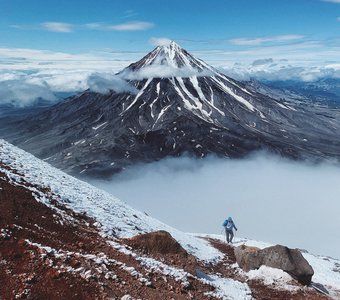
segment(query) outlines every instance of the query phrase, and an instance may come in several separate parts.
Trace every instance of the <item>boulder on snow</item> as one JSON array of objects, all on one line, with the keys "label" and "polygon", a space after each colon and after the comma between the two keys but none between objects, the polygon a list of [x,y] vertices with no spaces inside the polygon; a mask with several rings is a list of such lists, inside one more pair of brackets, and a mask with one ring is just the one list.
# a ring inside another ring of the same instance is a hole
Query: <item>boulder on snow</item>
[{"label": "boulder on snow", "polygon": [[304,285],[309,285],[314,274],[314,270],[298,249],[291,249],[282,245],[278,245],[261,249],[254,247],[249,247],[242,245],[234,249],[236,259],[238,264],[243,270],[247,272],[254,269],[258,269],[262,265],[283,270],[289,274],[299,282]]},{"label": "boulder on snow", "polygon": [[243,270],[247,272],[251,270],[258,269],[262,264],[262,259],[260,259],[259,251],[260,249],[255,247],[251,247],[243,245],[240,246],[235,248],[234,251],[235,256],[238,264]]}]

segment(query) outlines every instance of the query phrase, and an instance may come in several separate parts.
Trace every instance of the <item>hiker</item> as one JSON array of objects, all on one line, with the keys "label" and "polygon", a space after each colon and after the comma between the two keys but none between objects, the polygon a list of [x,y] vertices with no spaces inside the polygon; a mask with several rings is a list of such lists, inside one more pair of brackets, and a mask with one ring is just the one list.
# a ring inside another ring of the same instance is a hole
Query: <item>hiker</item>
[{"label": "hiker", "polygon": [[232,242],[234,235],[233,230],[234,228],[237,232],[237,229],[234,223],[234,222],[231,217],[227,217],[229,218],[225,220],[222,225],[225,227],[225,231],[227,243],[232,243]]}]

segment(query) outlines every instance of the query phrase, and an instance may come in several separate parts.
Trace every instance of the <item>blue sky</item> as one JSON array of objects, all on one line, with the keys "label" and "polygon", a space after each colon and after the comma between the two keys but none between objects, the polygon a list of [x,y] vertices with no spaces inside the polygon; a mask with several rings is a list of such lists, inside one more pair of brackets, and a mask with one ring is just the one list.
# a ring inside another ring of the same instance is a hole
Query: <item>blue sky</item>
[{"label": "blue sky", "polygon": [[[174,0],[170,1],[142,0],[60,0],[56,1],[28,0],[0,0],[0,88],[0,102],[4,99],[22,98],[25,102],[18,105],[26,105],[39,96],[54,99],[53,92],[77,92],[88,88],[87,81],[93,73],[104,73],[106,78],[142,57],[165,39],[174,40],[193,54],[235,79],[294,80],[312,81],[327,77],[340,78],[340,0]],[[26,87],[23,91],[18,93],[19,87]],[[36,96],[26,97],[31,94]]]},{"label": "blue sky", "polygon": [[[284,36],[303,36],[304,40],[317,40],[331,43],[335,39],[340,39],[340,4],[317,0],[211,0],[207,1],[189,0],[158,1],[152,0],[126,0],[122,1],[102,0],[95,1],[77,0],[66,0],[52,1],[32,0],[28,1],[16,0],[2,0],[0,14],[0,47],[8,47],[42,49],[75,53],[111,49],[118,51],[146,51],[150,49],[149,38],[154,37],[166,37],[176,40],[185,47],[191,50],[212,49],[237,49],[244,45],[236,45],[230,40],[242,38],[260,38]],[[127,28],[116,26],[123,25],[135,25],[135,30]],[[284,43],[299,42],[303,38],[288,40]],[[262,42],[266,44],[274,44],[278,42],[273,38],[272,42]]]}]

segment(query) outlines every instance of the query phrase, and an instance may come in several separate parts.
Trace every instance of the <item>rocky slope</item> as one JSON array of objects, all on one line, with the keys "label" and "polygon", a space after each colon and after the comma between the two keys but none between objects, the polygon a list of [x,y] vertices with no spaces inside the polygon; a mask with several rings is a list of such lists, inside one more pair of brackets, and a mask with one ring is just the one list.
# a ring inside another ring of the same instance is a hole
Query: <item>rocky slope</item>
[{"label": "rocky slope", "polygon": [[148,162],[158,160],[167,156],[176,156],[187,154],[199,157],[204,157],[212,153],[224,157],[241,157],[252,151],[264,149],[296,159],[306,158],[317,159],[339,159],[340,153],[339,131],[340,127],[338,112],[316,109],[312,106],[289,104],[260,93],[224,75],[202,61],[194,57],[175,43],[169,45],[157,47],[139,61],[122,70],[116,77],[130,87],[118,93],[113,90],[105,94],[87,91],[66,100],[44,111],[27,118],[12,118],[0,121],[0,136],[69,173],[77,175],[86,175],[107,176],[137,162]]},{"label": "rocky slope", "polygon": [[[224,243],[219,236],[196,236],[183,233],[133,209],[114,197],[68,175],[54,168],[0,139],[0,294],[1,299],[195,299],[210,299],[214,298],[231,299],[328,299],[309,287],[304,287],[287,275],[274,269],[267,268],[254,272],[244,273],[236,264],[233,247]],[[328,258],[316,257],[311,255],[306,257],[314,268],[316,281],[325,284],[333,297],[339,296],[340,286],[339,262]],[[246,243],[239,240],[237,244]]]}]

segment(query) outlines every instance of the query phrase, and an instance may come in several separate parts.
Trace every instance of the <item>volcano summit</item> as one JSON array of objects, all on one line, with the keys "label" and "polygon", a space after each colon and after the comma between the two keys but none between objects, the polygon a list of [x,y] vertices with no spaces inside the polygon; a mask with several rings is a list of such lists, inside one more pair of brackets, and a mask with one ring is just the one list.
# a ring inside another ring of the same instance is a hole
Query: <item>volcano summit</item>
[{"label": "volcano summit", "polygon": [[203,61],[193,56],[172,41],[167,46],[158,46],[139,61],[130,65],[116,75],[118,81],[127,86],[124,90],[112,88],[105,94],[89,90],[69,98],[46,110],[30,116],[0,120],[0,136],[58,167],[74,175],[106,176],[119,171],[124,167],[139,162],[150,162],[169,156],[178,156],[185,154],[203,158],[209,154],[225,157],[241,157],[255,150],[265,150],[296,159],[340,159],[340,147],[339,134],[340,130],[339,111],[316,106],[306,102],[305,104],[288,102],[283,99],[279,101],[257,92],[241,83],[228,77]]}]

